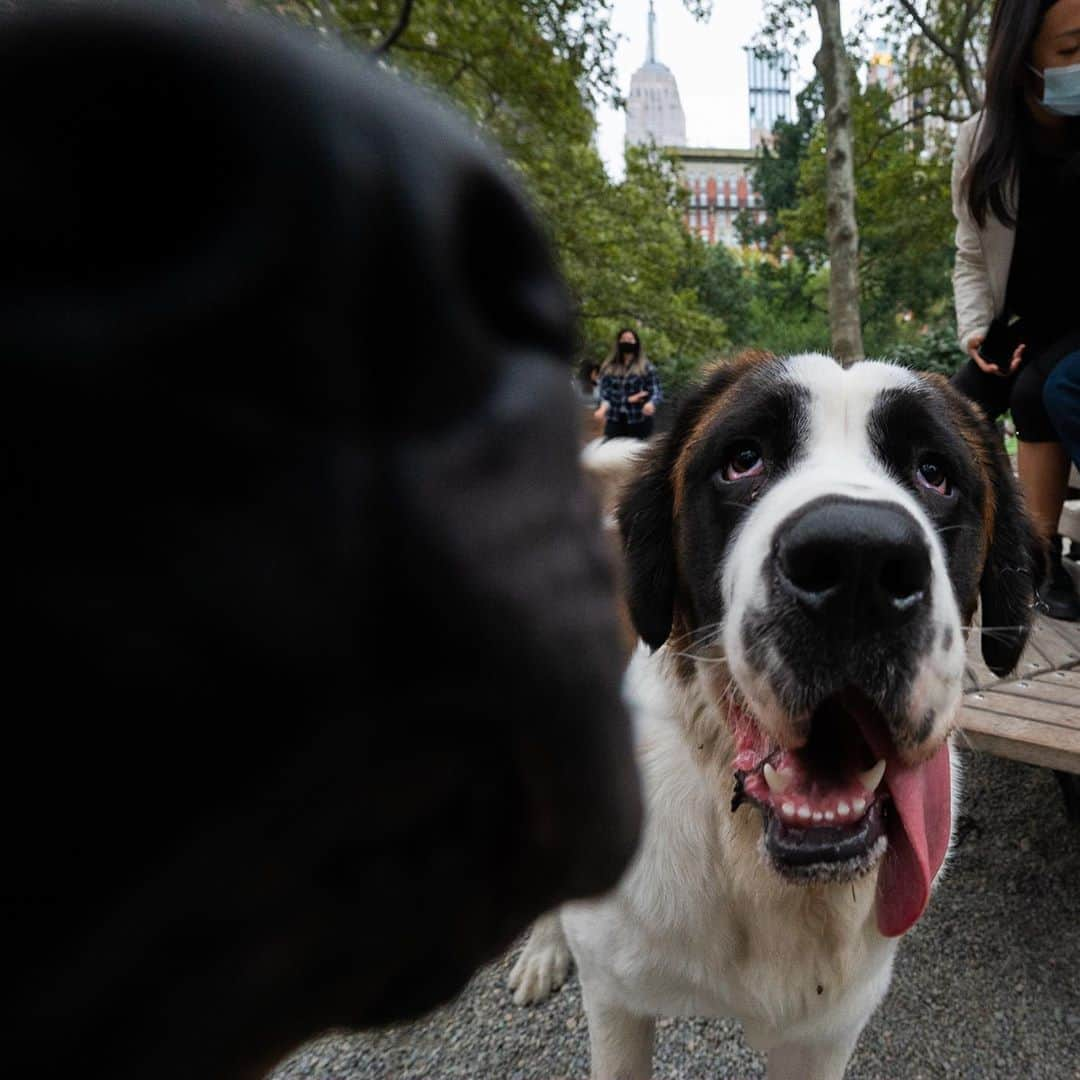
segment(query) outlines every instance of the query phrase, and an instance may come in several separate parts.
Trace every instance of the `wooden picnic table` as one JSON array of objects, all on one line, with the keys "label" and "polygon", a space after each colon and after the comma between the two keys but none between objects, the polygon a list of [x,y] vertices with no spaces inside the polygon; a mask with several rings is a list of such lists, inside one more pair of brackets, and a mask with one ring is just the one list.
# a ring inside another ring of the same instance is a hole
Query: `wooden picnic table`
[{"label": "wooden picnic table", "polygon": [[[979,635],[973,632],[969,640],[964,700],[957,738],[963,746],[1055,770],[1062,788],[1069,816],[1080,822],[1080,623],[1069,623],[1038,615],[1026,649],[1014,673],[1003,680],[989,671],[981,661]],[[1080,543],[1080,469],[1071,467],[1068,496],[1058,530],[1076,548]],[[1069,563],[1074,577],[1080,585],[1080,567]]]},{"label": "wooden picnic table", "polygon": [[977,632],[969,639],[964,701],[956,737],[961,745],[1026,763],[1051,768],[1057,773],[1069,818],[1080,821],[1080,623],[1068,623],[1038,615],[1028,643],[1015,672],[1004,680],[993,674],[982,663]]},{"label": "wooden picnic table", "polygon": [[969,642],[964,704],[960,721],[961,741],[976,749],[1059,770],[1080,773],[1080,623],[1068,623],[1038,615],[1025,651],[1015,672],[1004,680],[992,674],[981,661],[977,632],[972,634]]}]

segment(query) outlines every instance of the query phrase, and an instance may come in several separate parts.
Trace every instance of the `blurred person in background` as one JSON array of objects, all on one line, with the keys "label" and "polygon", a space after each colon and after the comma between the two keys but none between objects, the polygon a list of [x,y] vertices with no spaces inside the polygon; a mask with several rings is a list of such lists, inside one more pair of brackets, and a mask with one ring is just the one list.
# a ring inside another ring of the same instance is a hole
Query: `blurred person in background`
[{"label": "blurred person in background", "polygon": [[612,352],[602,365],[599,372],[599,390],[600,404],[595,414],[597,419],[604,421],[604,438],[624,437],[647,439],[652,433],[656,409],[663,399],[660,381],[655,368],[646,356],[638,335],[633,329],[622,329],[616,336]]},{"label": "blurred person in background", "polygon": [[[1039,595],[1052,618],[1080,620],[1080,596],[1061,562],[1062,538],[1056,533],[1067,488],[1069,458],[1044,402],[1044,383],[1053,396],[1055,366],[1080,346],[1080,318],[1074,262],[1080,241],[1080,0],[998,0],[991,21],[984,110],[959,128],[953,173],[953,208],[957,220],[954,288],[959,336],[970,360],[952,381],[993,419],[1011,408],[1018,435],[1018,472],[1027,505],[1050,550],[1049,573]],[[995,323],[1008,345],[1004,356],[988,357],[988,334]]]}]

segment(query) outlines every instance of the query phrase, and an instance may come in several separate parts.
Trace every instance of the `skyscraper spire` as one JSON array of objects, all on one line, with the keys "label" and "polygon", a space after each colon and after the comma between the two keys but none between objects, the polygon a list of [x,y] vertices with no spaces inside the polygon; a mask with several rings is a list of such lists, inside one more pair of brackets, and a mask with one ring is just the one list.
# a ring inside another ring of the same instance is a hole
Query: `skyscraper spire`
[{"label": "skyscraper spire", "polygon": [[626,144],[631,145],[654,143],[659,146],[686,146],[685,119],[674,74],[656,58],[656,17],[654,0],[648,0],[648,43],[645,63],[632,75],[630,93],[627,103]]}]

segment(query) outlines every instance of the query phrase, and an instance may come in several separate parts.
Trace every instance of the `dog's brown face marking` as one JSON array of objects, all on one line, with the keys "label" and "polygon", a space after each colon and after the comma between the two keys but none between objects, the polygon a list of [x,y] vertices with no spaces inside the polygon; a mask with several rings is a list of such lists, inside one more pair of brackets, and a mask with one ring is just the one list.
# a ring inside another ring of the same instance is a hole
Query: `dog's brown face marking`
[{"label": "dog's brown face marking", "polygon": [[683,500],[688,466],[719,418],[726,412],[736,407],[741,393],[745,393],[746,384],[743,376],[758,366],[776,361],[776,356],[760,350],[745,350],[729,360],[706,369],[707,387],[715,384],[716,390],[706,393],[705,402],[688,435],[681,440],[679,452],[672,471],[672,483],[674,495],[674,511],[677,519]]},{"label": "dog's brown face marking", "polygon": [[[954,390],[942,375],[925,373],[920,376],[944,402],[952,426],[967,447],[970,459],[978,473],[977,491],[981,496],[982,540],[978,557],[979,566],[983,564],[992,541],[997,515],[997,490],[994,482],[995,468],[993,448],[987,441],[987,429],[992,426],[978,408]],[[959,598],[965,624],[969,623],[977,605],[978,595],[974,592]]]}]

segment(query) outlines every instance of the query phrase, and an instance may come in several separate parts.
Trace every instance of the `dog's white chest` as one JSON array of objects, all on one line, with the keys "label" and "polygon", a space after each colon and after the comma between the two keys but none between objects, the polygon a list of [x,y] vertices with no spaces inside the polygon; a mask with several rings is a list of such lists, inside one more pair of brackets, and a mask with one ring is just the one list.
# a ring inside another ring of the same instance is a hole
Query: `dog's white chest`
[{"label": "dog's white chest", "polygon": [[[764,1050],[779,1034],[830,1027],[833,1019],[864,1007],[868,997],[876,1002],[886,987],[896,943],[877,935],[863,896],[851,901],[854,911],[836,915],[826,900],[815,901],[809,889],[793,903],[775,903],[763,893],[756,902],[739,888],[699,873],[686,864],[665,880],[656,873],[672,852],[649,848],[616,895],[599,903],[572,905],[563,910],[563,923],[579,966],[604,985],[604,999],[617,1001],[634,1013],[656,1016],[734,1017],[742,1021],[749,1041]],[[681,893],[672,885],[676,879],[686,887]]]},{"label": "dog's white chest", "polygon": [[767,1045],[776,1032],[821,1028],[885,991],[896,943],[879,936],[874,925],[873,880],[840,887],[795,887],[781,881],[761,858],[746,859],[746,835],[761,831],[750,806],[731,813],[727,791],[720,791],[692,759],[686,740],[672,715],[671,687],[655,687],[656,661],[639,652],[633,663],[628,687],[637,707],[637,739],[647,801],[646,833],[639,855],[617,890],[602,901],[566,906],[562,923],[584,978],[593,986],[603,985],[603,996],[640,1015],[737,1017],[753,1043]]}]

